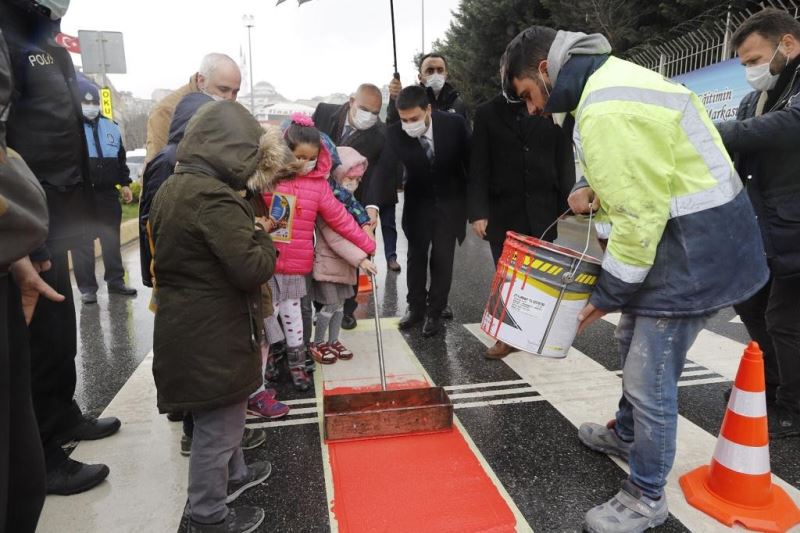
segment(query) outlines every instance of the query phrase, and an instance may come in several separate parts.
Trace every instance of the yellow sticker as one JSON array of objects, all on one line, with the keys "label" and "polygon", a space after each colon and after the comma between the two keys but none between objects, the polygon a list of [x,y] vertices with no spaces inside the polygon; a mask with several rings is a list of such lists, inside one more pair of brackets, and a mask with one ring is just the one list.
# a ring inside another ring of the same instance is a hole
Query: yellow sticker
[{"label": "yellow sticker", "polygon": [[106,87],[100,89],[101,105],[101,111],[104,116],[112,120],[113,120],[112,98],[112,94],[110,89]]}]

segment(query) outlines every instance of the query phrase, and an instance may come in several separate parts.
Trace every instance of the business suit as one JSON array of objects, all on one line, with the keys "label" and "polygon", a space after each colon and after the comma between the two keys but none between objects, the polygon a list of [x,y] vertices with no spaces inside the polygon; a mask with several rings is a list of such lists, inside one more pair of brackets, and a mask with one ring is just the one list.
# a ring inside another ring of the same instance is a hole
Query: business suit
[{"label": "business suit", "polygon": [[[433,161],[429,160],[420,138],[411,138],[402,129],[400,122],[387,127],[386,145],[365,197],[367,203],[379,205],[391,198],[395,184],[391,172],[401,162],[406,169],[405,203],[402,218],[402,226],[408,240],[407,277],[409,311],[419,314],[424,313],[427,305],[428,316],[438,318],[446,305],[452,279],[453,259],[456,242],[463,242],[466,230],[466,199],[470,136],[465,121],[458,115],[433,111],[431,119],[433,138]],[[427,273],[429,265],[431,272],[430,290],[427,289]]]},{"label": "business suit", "polygon": [[[575,184],[575,167],[571,142],[566,132],[548,118],[528,115],[523,105],[508,104],[502,94],[479,106],[476,110],[472,141],[469,194],[469,218],[471,222],[482,219],[488,219],[486,239],[490,244],[496,262],[508,230],[538,237],[567,209],[567,198]],[[557,235],[555,229],[546,236],[548,240],[555,239]]]}]

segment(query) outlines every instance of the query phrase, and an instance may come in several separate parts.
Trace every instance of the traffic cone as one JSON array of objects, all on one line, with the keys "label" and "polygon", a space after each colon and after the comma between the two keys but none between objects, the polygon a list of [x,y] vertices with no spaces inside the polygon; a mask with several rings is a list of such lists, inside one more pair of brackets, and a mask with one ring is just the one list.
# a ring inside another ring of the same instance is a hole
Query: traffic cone
[{"label": "traffic cone", "polygon": [[361,271],[359,269],[358,286],[358,292],[359,294],[372,292],[373,288],[369,277]]},{"label": "traffic cone", "polygon": [[784,490],[772,483],[769,454],[764,366],[762,353],[757,343],[751,342],[744,352],[710,465],[698,468],[680,477],[680,484],[687,500],[690,504],[730,527],[737,522],[750,529],[768,532],[783,532],[800,522],[800,510]]}]

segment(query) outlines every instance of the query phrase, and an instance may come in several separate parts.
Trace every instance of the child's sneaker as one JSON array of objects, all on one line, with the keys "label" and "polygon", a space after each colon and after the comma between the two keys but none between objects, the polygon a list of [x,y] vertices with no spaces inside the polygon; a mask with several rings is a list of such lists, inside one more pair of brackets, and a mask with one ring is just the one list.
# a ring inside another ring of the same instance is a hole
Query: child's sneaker
[{"label": "child's sneaker", "polygon": [[353,352],[344,346],[339,340],[328,344],[331,351],[335,353],[338,359],[345,360],[349,360],[353,358]]},{"label": "child's sneaker", "polygon": [[274,399],[266,389],[248,400],[248,406],[247,410],[248,414],[265,418],[276,419],[286,416],[290,410],[288,406]]},{"label": "child's sneaker", "polygon": [[312,342],[309,346],[308,352],[313,360],[321,364],[334,364],[337,360],[337,356],[336,354],[327,343],[317,344]]}]

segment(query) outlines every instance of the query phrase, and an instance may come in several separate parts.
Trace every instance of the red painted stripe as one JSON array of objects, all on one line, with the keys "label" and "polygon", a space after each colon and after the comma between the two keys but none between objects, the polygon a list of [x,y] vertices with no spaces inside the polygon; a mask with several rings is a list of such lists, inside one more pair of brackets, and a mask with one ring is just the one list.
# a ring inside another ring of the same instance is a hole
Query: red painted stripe
[{"label": "red painted stripe", "polygon": [[514,532],[516,521],[513,513],[469,447],[463,435],[455,428],[449,432],[432,434],[335,443],[328,444],[333,477],[334,495],[333,510],[341,532],[403,532],[430,533],[477,531],[486,532]]}]

